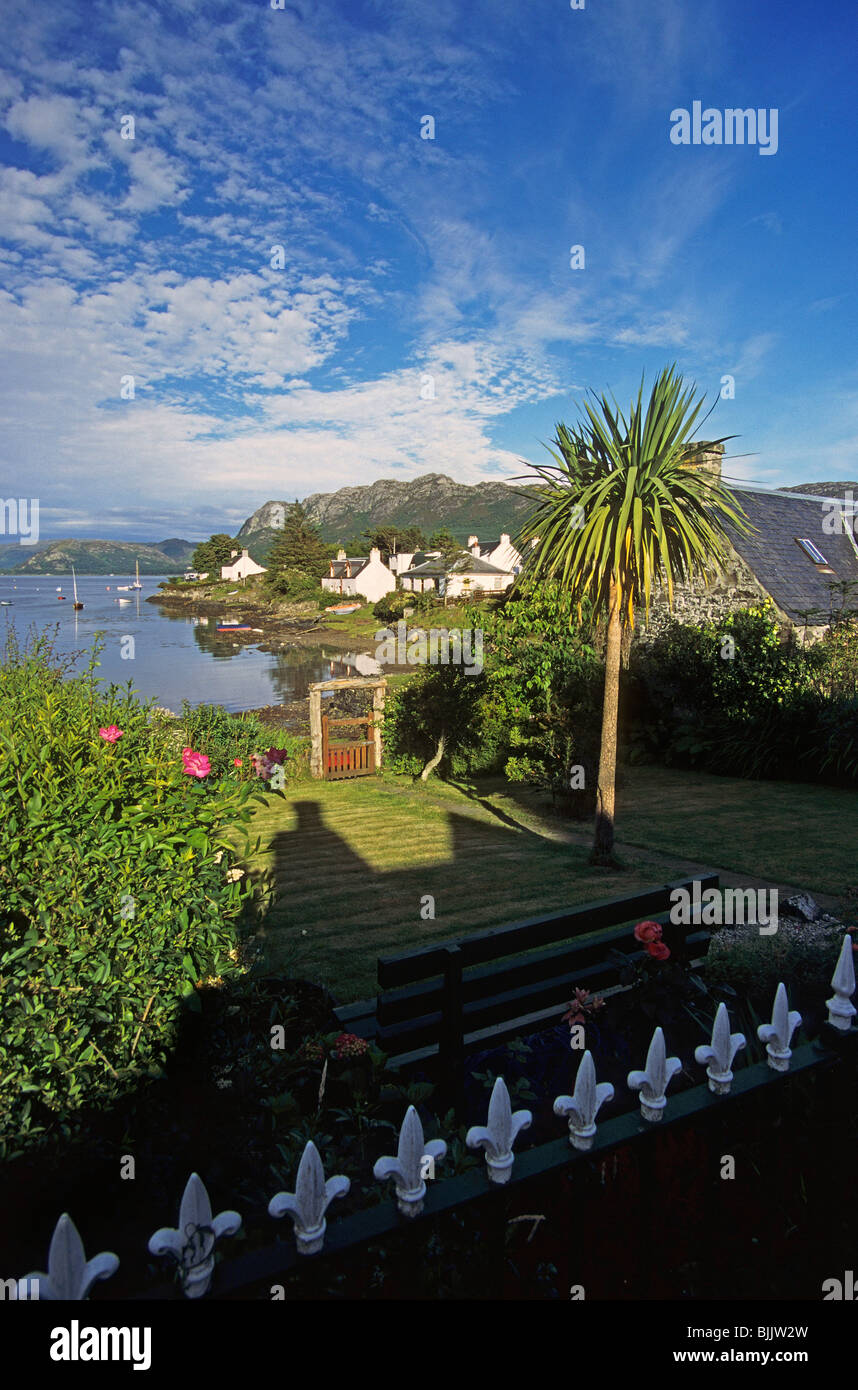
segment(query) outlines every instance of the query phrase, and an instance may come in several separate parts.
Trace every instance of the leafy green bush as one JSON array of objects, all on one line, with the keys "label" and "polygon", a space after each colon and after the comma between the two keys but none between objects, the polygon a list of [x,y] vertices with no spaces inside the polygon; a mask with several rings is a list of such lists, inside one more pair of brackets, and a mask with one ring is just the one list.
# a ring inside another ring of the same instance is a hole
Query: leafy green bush
[{"label": "leafy green bush", "polygon": [[385,624],[394,623],[403,618],[407,609],[416,613],[442,607],[438,600],[429,594],[414,593],[398,590],[385,595],[373,605],[373,615]]},{"label": "leafy green bush", "polygon": [[320,606],[333,600],[332,596],[322,589],[319,578],[313,574],[299,570],[272,570],[265,577],[265,585],[272,593],[293,603],[304,602],[315,602]]},{"label": "leafy green bush", "polygon": [[735,612],[719,623],[689,624],[672,623],[651,647],[635,654],[634,667],[642,697],[638,711],[636,735],[637,753],[731,775],[854,782],[858,774],[858,631],[850,621],[839,624],[818,644],[807,649],[781,637],[773,605],[769,602]]},{"label": "leafy green bush", "polygon": [[[385,703],[384,720],[384,737],[387,763],[393,770],[417,775],[437,752],[442,754],[440,765],[445,770],[457,771],[463,756],[480,744],[480,699],[485,679],[483,675],[469,675],[458,665],[421,667],[412,679],[389,694]],[[454,765],[452,761],[456,756],[460,760]]]},{"label": "leafy green bush", "polygon": [[[479,675],[466,675],[452,667],[421,672],[389,696],[385,709],[385,745],[387,761],[397,770],[416,774],[437,748],[440,733],[446,732],[445,755],[440,767],[454,776],[504,770],[511,779],[530,782],[563,798],[570,808],[590,812],[595,784],[602,692],[602,664],[594,645],[587,614],[579,621],[566,596],[558,585],[547,584],[527,590],[516,590],[499,605],[475,610],[469,624],[482,632],[484,671]],[[573,793],[568,770],[577,763],[585,768],[585,787]]]},{"label": "leafy green bush", "polygon": [[[50,1134],[70,1133],[79,1107],[125,1091],[161,1069],[174,1037],[183,1001],[198,1006],[197,983],[241,975],[240,924],[250,888],[227,878],[238,830],[250,818],[254,784],[234,776],[192,775],[174,744],[129,688],[101,690],[96,683],[97,644],[86,675],[66,677],[46,637],[20,647],[12,630],[0,672],[0,795],[5,810],[0,828],[0,1002],[4,1023],[0,1052],[0,1156],[10,1157]],[[206,755],[206,746],[191,745],[195,753]]]}]

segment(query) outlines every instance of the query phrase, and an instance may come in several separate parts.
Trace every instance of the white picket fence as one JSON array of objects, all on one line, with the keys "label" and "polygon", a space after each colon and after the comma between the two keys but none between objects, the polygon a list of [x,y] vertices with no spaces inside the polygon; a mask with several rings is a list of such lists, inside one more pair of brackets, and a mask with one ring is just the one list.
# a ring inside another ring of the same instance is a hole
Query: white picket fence
[{"label": "white picket fence", "polygon": [[[189,1298],[203,1297],[211,1285],[217,1241],[235,1234],[242,1224],[239,1213],[227,1209],[214,1217],[206,1187],[197,1173],[190,1174],[181,1202],[177,1226],[158,1229],[147,1242],[150,1253],[174,1260],[184,1294]],[[17,1281],[17,1298],[74,1301],[86,1299],[95,1281],[110,1278],[120,1266],[118,1256],[106,1251],[86,1260],[83,1242],[70,1216],[64,1213],[58,1220],[50,1243],[47,1272],[37,1272]],[[318,1149],[309,1140],[300,1161],[294,1192],[278,1192],[267,1205],[271,1217],[291,1216],[298,1254],[311,1255],[324,1249],[327,1207],[350,1190],[350,1178],[339,1174],[326,1179]],[[443,1139],[427,1141],[415,1106],[409,1106],[400,1129],[396,1156],[384,1156],[374,1164],[374,1177],[381,1182],[394,1178],[396,1205],[402,1215],[412,1219],[423,1210],[427,1179],[448,1149]],[[513,1149],[518,1134],[532,1123],[530,1110],[513,1111],[507,1086],[500,1076],[493,1085],[486,1126],[470,1128],[465,1139],[468,1147],[484,1149],[488,1183],[508,1183],[515,1161]],[[583,1051],[572,1095],[556,1097],[553,1113],[567,1120],[570,1143],[580,1151],[593,1147],[600,1108],[614,1097],[613,1085],[598,1082],[591,1052]],[[656,1026],[643,1070],[630,1071],[626,1084],[639,1094],[641,1116],[651,1124],[662,1120],[668,1104],[667,1088],[682,1065],[679,1058],[667,1056],[663,1030]],[[709,1090],[720,1097],[729,1094],[733,1079],[732,1065],[738,1051],[747,1044],[743,1034],[731,1033],[727,1008],[722,1002],[717,1009],[710,1042],[695,1049],[695,1061],[706,1068]],[[768,1066],[779,1073],[789,1071],[792,1037],[802,1018],[789,1008],[786,987],[778,984],[770,1022],[757,1028],[759,1038],[766,1046]],[[833,996],[827,1000],[828,1023],[841,1033],[853,1031],[855,979],[852,938],[846,934],[832,980]]]}]

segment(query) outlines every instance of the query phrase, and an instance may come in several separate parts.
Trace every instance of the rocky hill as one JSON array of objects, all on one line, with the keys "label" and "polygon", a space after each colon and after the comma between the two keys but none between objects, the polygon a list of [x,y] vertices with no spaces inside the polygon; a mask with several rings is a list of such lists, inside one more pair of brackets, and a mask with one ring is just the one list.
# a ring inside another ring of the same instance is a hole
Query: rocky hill
[{"label": "rocky hill", "polygon": [[838,498],[843,498],[847,493],[851,493],[854,498],[858,498],[858,482],[850,481],[840,481],[838,482],[825,482],[801,484],[781,489],[783,491],[807,494],[814,496]]},{"label": "rocky hill", "polygon": [[95,540],[57,540],[42,542],[31,548],[18,545],[2,548],[8,552],[13,551],[18,561],[8,568],[20,574],[69,574],[72,564],[78,574],[104,574],[133,575],[138,561],[141,574],[152,575],[183,573],[195,548],[195,543],[174,538],[162,543],[137,543]]},{"label": "rocky hill", "polygon": [[[465,486],[442,474],[427,474],[408,481],[385,479],[366,486],[342,488],[332,493],[310,495],[302,502],[309,519],[319,528],[326,542],[345,542],[372,525],[417,525],[428,533],[444,525],[463,543],[471,533],[483,540],[495,539],[503,532],[514,535],[531,506],[526,489],[495,481]],[[290,500],[265,502],[243,525],[238,536],[252,551],[271,542],[281,524]]]}]

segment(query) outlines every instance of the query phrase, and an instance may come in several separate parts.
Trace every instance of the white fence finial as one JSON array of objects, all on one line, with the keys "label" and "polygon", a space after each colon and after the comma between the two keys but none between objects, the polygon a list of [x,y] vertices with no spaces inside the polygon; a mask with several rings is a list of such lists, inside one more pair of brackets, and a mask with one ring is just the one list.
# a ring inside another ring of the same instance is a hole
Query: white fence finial
[{"label": "white fence finial", "polygon": [[308,1255],[317,1253],[322,1249],[326,1228],[325,1213],[332,1200],[346,1195],[350,1188],[350,1178],[337,1174],[326,1181],[320,1156],[314,1142],[308,1141],[303,1152],[297,1175],[295,1193],[280,1192],[269,1201],[268,1211],[271,1216],[278,1219],[287,1213],[292,1217],[298,1253]]},{"label": "white fence finial", "polygon": [[111,1277],[117,1271],[120,1261],[112,1252],[102,1252],[87,1261],[82,1240],[70,1216],[65,1213],[60,1216],[53,1233],[49,1249],[47,1273],[35,1272],[18,1283],[19,1296],[26,1296],[27,1286],[37,1282],[39,1300],[62,1301],[80,1301],[86,1299],[91,1287],[96,1281]]},{"label": "white fence finial", "polygon": [[732,1064],[737,1052],[746,1045],[746,1037],[741,1033],[731,1034],[728,1013],[725,1003],[720,1002],[716,1012],[710,1044],[698,1046],[695,1050],[695,1060],[702,1065],[708,1063],[707,1072],[709,1089],[715,1094],[724,1095],[729,1094],[733,1077]]},{"label": "white fence finial", "polygon": [[596,1129],[595,1118],[602,1104],[614,1097],[614,1087],[609,1083],[597,1083],[594,1063],[590,1051],[585,1049],[578,1068],[573,1096],[562,1095],[556,1098],[553,1106],[554,1114],[567,1117],[570,1143],[579,1150],[586,1151],[592,1147]]},{"label": "white fence finial", "polygon": [[791,1054],[790,1043],[794,1032],[802,1020],[799,1012],[789,1011],[786,987],[781,981],[777,987],[773,1008],[771,1024],[761,1024],[757,1030],[759,1039],[767,1044],[768,1066],[776,1071],[783,1072],[788,1071]]},{"label": "white fence finial", "polygon": [[395,1177],[397,1204],[400,1212],[407,1217],[416,1217],[423,1209],[426,1187],[422,1174],[424,1156],[433,1160],[443,1158],[447,1150],[446,1142],[439,1139],[425,1143],[423,1129],[418,1113],[413,1105],[409,1105],[400,1130],[397,1157],[387,1156],[379,1158],[374,1166],[373,1172],[376,1180],[384,1180],[391,1176]]},{"label": "white fence finial", "polygon": [[828,1023],[841,1031],[849,1031],[851,1022],[856,1013],[856,1008],[850,1001],[856,987],[852,945],[852,937],[845,933],[840,953],[831,983],[835,993],[826,1003],[828,1010]]},{"label": "white fence finial", "polygon": [[522,1129],[529,1127],[532,1121],[532,1113],[525,1109],[512,1113],[509,1092],[503,1077],[499,1077],[495,1080],[489,1104],[487,1127],[473,1127],[468,1130],[465,1141],[468,1148],[483,1147],[490,1181],[500,1184],[508,1182],[514,1162],[512,1148],[517,1136]]},{"label": "white fence finial", "polygon": [[630,1088],[640,1092],[641,1112],[643,1118],[651,1122],[661,1121],[666,1103],[665,1091],[673,1076],[680,1070],[682,1065],[678,1057],[667,1058],[663,1030],[656,1026],[649,1048],[644,1071],[633,1071],[628,1074],[627,1083]]},{"label": "white fence finial", "polygon": [[149,1252],[156,1255],[170,1254],[178,1263],[183,1290],[188,1298],[202,1297],[208,1290],[214,1267],[214,1249],[218,1238],[235,1234],[241,1226],[241,1217],[236,1211],[227,1210],[213,1218],[209,1194],[199,1175],[194,1172],[190,1175],[181,1200],[178,1228],[161,1228],[153,1234],[148,1243]]}]

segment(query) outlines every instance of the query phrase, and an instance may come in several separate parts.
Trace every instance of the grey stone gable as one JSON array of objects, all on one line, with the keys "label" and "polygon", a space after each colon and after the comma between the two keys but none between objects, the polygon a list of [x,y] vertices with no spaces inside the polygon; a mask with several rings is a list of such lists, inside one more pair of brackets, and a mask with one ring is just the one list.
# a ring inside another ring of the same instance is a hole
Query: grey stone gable
[{"label": "grey stone gable", "polygon": [[[828,509],[822,498],[804,494],[736,488],[735,493],[755,531],[744,537],[731,528],[726,529],[732,546],[779,608],[796,623],[802,621],[801,614],[810,608],[820,611],[819,623],[826,622],[833,606],[835,612],[839,606],[838,597],[832,598],[828,585],[840,581],[858,581],[858,554],[845,525],[839,534],[825,534],[822,521],[831,516],[830,498]],[[826,575],[812,560],[797,542],[797,538],[807,538],[816,546],[833,572]]]}]

